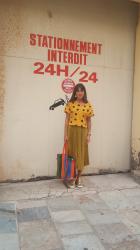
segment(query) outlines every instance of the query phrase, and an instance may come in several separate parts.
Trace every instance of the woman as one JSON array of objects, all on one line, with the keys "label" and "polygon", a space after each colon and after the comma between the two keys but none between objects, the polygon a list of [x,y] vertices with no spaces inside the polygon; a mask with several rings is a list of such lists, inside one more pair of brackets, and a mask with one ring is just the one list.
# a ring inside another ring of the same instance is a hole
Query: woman
[{"label": "woman", "polygon": [[84,166],[89,165],[88,144],[90,142],[91,132],[91,117],[95,115],[94,114],[92,105],[88,102],[86,90],[83,84],[80,83],[75,86],[70,100],[66,105],[64,111],[66,114],[65,122],[64,137],[64,142],[69,144],[68,145],[68,155],[73,157],[75,159],[76,165],[77,174],[76,179],[68,183],[69,188],[74,188],[75,186],[80,187],[84,186],[81,184],[80,177],[82,172],[84,168]]}]

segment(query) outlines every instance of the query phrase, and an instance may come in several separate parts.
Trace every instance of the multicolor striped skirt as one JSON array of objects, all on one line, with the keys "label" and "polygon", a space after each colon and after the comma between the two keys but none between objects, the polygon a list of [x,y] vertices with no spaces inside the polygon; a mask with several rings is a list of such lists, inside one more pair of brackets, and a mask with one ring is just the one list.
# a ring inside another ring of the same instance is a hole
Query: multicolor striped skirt
[{"label": "multicolor striped skirt", "polygon": [[80,126],[73,125],[69,125],[68,128],[68,155],[73,157],[75,159],[76,165],[76,169],[82,171],[84,168],[84,166],[89,165],[89,155],[88,150],[87,135],[88,131],[87,128]]}]

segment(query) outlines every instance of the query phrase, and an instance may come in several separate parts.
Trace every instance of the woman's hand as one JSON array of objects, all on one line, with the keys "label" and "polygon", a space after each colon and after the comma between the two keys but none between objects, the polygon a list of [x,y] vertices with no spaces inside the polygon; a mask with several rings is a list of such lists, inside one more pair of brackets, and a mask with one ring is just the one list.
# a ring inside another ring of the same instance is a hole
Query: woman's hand
[{"label": "woman's hand", "polygon": [[68,140],[68,136],[66,134],[64,137],[64,142],[65,144]]},{"label": "woman's hand", "polygon": [[91,142],[90,141],[91,134],[88,134],[87,137],[87,143]]},{"label": "woman's hand", "polygon": [[69,118],[69,114],[66,114],[65,122],[64,135],[64,142],[65,144],[68,140],[68,130]]},{"label": "woman's hand", "polygon": [[87,137],[87,143],[91,142],[90,141],[91,133],[91,117],[88,117],[87,120],[87,126],[88,130]]}]

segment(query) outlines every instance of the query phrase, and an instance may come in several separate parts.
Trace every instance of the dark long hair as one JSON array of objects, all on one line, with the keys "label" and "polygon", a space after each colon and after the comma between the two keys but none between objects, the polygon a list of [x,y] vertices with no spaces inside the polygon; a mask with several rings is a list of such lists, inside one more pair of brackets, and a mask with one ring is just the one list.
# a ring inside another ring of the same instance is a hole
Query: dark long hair
[{"label": "dark long hair", "polygon": [[74,88],[72,95],[69,101],[69,102],[73,102],[76,101],[77,97],[76,99],[76,92],[80,89],[81,91],[85,91],[84,92],[83,102],[86,103],[88,102],[87,98],[87,94],[86,89],[84,85],[80,83],[78,83]]}]

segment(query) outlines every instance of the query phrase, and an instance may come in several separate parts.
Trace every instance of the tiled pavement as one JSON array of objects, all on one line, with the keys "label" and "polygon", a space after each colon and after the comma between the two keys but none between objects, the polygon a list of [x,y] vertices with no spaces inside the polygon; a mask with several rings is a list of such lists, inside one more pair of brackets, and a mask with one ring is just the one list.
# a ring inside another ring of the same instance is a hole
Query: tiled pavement
[{"label": "tiled pavement", "polygon": [[0,250],[89,250],[140,250],[140,185],[136,183],[129,173],[125,174],[114,174],[82,177],[85,187],[81,189],[68,190],[60,180],[55,180],[34,182],[26,183],[0,184]]}]

